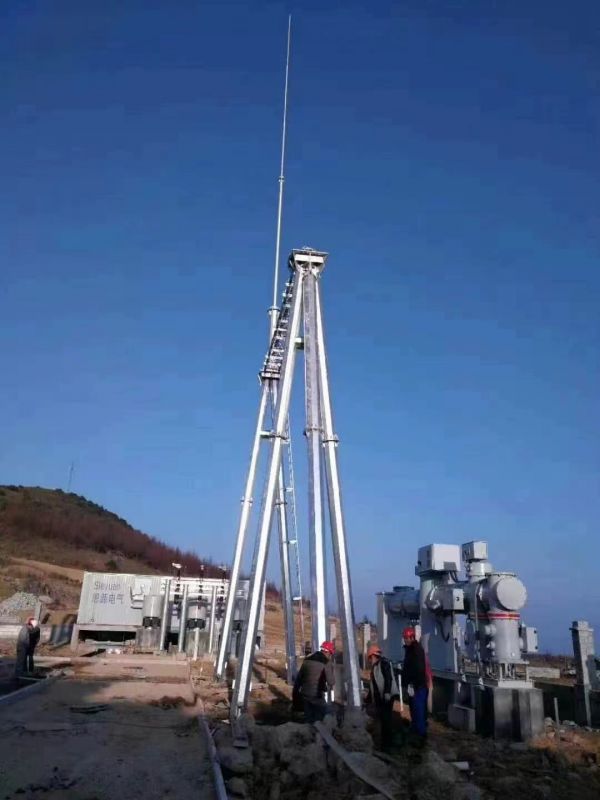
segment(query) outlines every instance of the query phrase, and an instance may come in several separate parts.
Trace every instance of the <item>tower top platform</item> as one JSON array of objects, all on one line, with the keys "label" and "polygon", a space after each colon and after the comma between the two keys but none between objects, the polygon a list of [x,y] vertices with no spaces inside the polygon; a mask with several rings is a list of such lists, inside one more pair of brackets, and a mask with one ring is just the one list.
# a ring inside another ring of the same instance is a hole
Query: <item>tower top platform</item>
[{"label": "tower top platform", "polygon": [[310,269],[316,272],[320,272],[324,269],[325,263],[328,257],[328,253],[316,250],[309,247],[292,250],[288,260],[288,264],[290,271],[294,272],[303,269]]}]

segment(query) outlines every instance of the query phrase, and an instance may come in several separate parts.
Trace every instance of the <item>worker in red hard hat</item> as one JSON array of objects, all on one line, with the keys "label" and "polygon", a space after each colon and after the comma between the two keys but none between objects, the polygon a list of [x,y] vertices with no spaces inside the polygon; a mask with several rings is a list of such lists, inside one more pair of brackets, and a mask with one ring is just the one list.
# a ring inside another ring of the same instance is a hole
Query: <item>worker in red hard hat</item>
[{"label": "worker in red hard hat", "polygon": [[393,740],[393,709],[395,700],[399,697],[399,691],[393,667],[390,661],[384,657],[381,649],[378,645],[374,644],[367,649],[367,659],[370,669],[370,685],[368,700],[373,704],[376,716],[380,723],[381,743],[381,748],[385,753],[390,751]]},{"label": "worker in red hard hat", "polygon": [[312,723],[323,719],[327,711],[326,693],[332,689],[335,683],[334,673],[332,660],[335,652],[334,644],[330,641],[325,641],[320,645],[320,650],[309,655],[305,659],[297,675],[293,690],[293,705],[295,709],[301,705],[304,712],[305,722]]},{"label": "worker in red hard hat", "polygon": [[407,692],[411,718],[411,730],[417,737],[420,744],[425,744],[427,733],[427,706],[430,683],[431,682],[426,654],[421,644],[417,641],[415,628],[411,626],[403,629],[403,639],[405,651],[405,655],[402,667],[402,682]]}]

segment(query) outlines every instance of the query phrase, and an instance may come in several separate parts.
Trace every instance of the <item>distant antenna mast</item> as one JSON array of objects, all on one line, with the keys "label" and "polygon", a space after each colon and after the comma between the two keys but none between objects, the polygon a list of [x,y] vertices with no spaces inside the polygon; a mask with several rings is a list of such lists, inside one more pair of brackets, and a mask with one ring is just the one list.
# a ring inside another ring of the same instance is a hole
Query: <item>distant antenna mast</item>
[{"label": "distant antenna mast", "polygon": [[280,171],[278,180],[279,187],[277,221],[274,274],[273,295],[272,305],[269,310],[271,321],[271,336],[276,326],[277,315],[279,310],[277,303],[278,299],[279,268],[282,224],[283,199],[285,179],[285,155],[287,127],[288,90],[291,41],[291,22],[292,18],[290,14],[288,21],[287,48],[286,61],[283,118]]},{"label": "distant antenna mast", "polygon": [[73,476],[74,472],[74,462],[71,462],[69,470],[67,492],[71,492]]}]

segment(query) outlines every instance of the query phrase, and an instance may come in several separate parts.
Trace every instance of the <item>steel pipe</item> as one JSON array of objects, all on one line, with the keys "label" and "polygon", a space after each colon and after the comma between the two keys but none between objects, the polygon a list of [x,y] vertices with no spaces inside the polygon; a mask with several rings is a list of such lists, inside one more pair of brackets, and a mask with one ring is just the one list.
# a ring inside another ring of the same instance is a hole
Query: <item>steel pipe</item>
[{"label": "steel pipe", "polygon": [[244,493],[234,555],[222,629],[220,646],[215,668],[215,676],[218,680],[222,679],[227,658],[232,629],[234,609],[244,547],[249,519],[253,501],[252,497],[255,483],[257,465],[264,422],[269,396],[268,382],[265,381],[263,385],[256,428],[253,443],[249,468]]},{"label": "steel pipe", "polygon": [[325,558],[323,484],[321,457],[321,442],[322,438],[320,405],[316,295],[317,278],[310,271],[305,278],[303,293],[304,299],[304,330],[306,427],[305,432],[308,448],[308,465],[309,555],[311,586],[312,649],[317,652],[321,643],[328,638],[327,621],[326,563]]},{"label": "steel pipe", "polygon": [[178,639],[178,649],[180,653],[185,653],[186,627],[187,626],[188,612],[189,584],[184,582],[181,603],[180,621]]},{"label": "steel pipe", "polygon": [[332,407],[331,403],[321,307],[319,284],[315,281],[316,324],[323,435],[323,443],[333,549],[340,618],[344,651],[344,664],[347,683],[348,704],[355,708],[361,708],[361,687],[355,631],[355,622],[344,517],[343,512],[337,455],[338,439],[334,431]]},{"label": "steel pipe", "polygon": [[[276,505],[279,534],[279,546],[281,573],[282,601],[283,610],[286,654],[286,679],[288,684],[293,683],[296,675],[296,653],[295,632],[293,610],[293,599],[288,541],[288,517],[283,458],[280,467]],[[272,406],[275,410],[277,402],[277,383],[273,380],[271,390]],[[289,429],[289,422],[285,426]]]},{"label": "steel pipe", "polygon": [[248,606],[242,632],[242,642],[236,682],[231,703],[231,714],[234,719],[246,705],[250,684],[253,659],[264,585],[266,578],[266,565],[273,512],[278,484],[283,443],[287,433],[287,422],[296,354],[296,339],[299,331],[301,315],[303,272],[297,271],[294,277],[294,289],[289,328],[280,380],[280,389],[276,413],[267,477],[251,574]]},{"label": "steel pipe", "polygon": [[211,603],[209,626],[208,655],[212,655],[214,646],[215,637],[216,615],[217,587],[215,585],[212,590]]},{"label": "steel pipe", "polygon": [[160,632],[160,638],[159,649],[162,651],[166,649],[165,642],[168,633],[170,629],[171,615],[170,595],[171,585],[171,580],[169,577],[165,582],[165,590],[162,613]]}]

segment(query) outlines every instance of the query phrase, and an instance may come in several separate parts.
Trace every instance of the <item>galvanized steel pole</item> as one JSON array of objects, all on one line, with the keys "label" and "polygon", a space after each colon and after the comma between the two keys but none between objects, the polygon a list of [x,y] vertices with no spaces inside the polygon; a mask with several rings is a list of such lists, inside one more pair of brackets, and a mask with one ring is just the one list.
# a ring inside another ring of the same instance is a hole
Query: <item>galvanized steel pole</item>
[{"label": "galvanized steel pole", "polygon": [[159,648],[161,651],[167,649],[165,646],[165,641],[170,628],[171,616],[170,595],[171,583],[171,579],[167,578],[165,582],[165,590],[160,631],[160,643]]},{"label": "galvanized steel pole", "polygon": [[251,679],[251,673],[263,591],[266,577],[266,565],[273,512],[278,485],[283,443],[287,433],[287,422],[296,354],[296,340],[299,331],[301,315],[303,272],[297,271],[294,277],[294,289],[288,334],[285,346],[285,353],[281,373],[279,394],[265,491],[264,495],[251,575],[249,600],[242,632],[242,644],[235,685],[231,705],[231,714],[234,719],[246,705]]},{"label": "galvanized steel pole", "polygon": [[212,590],[209,629],[208,654],[212,656],[214,645],[215,634],[216,616],[217,586],[213,586]]},{"label": "galvanized steel pole", "polygon": [[324,535],[324,508],[322,492],[321,451],[321,420],[319,384],[316,291],[317,277],[309,271],[304,282],[304,329],[306,436],[308,448],[309,540],[309,550],[311,589],[311,634],[313,651],[317,651],[323,641],[327,639],[326,582],[325,544]]},{"label": "galvanized steel pole", "polygon": [[197,662],[199,651],[199,640],[200,630],[197,626],[194,629],[194,637],[193,656],[193,660]]},{"label": "galvanized steel pole", "polygon": [[269,388],[266,381],[262,386],[262,391],[248,474],[243,498],[233,563],[231,572],[221,636],[221,641],[215,669],[215,676],[219,681],[223,676],[231,634],[236,595],[246,535],[253,499],[253,493],[261,439],[269,395]]},{"label": "galvanized steel pole", "polygon": [[[277,497],[276,501],[279,536],[279,548],[281,567],[281,585],[286,651],[286,679],[288,684],[292,684],[296,676],[296,650],[293,608],[293,595],[292,591],[288,539],[288,510],[286,494],[284,467],[282,458],[279,473]],[[272,395],[273,407],[275,410],[277,403],[277,383],[273,380]],[[286,422],[286,432],[289,436],[289,423]]]},{"label": "galvanized steel pole", "polygon": [[[289,559],[287,510],[284,469],[282,460],[279,477],[277,498],[282,582],[282,593],[286,642],[287,670],[287,682],[292,683],[296,672],[296,656],[293,617],[293,597],[291,587],[291,575]],[[277,304],[282,224],[283,201],[285,178],[285,161],[287,126],[288,96],[291,38],[291,14],[288,20],[284,96],[279,183],[276,235],[273,292],[273,301],[270,310],[270,334],[272,338],[276,327],[278,312]],[[272,401],[275,410],[277,402],[277,381],[271,381]]]},{"label": "galvanized steel pole", "polygon": [[286,56],[284,99],[282,130],[281,155],[279,184],[277,222],[274,273],[273,300],[271,312],[276,312],[278,288],[281,235],[284,186],[285,180],[285,157],[287,126],[288,90],[291,41],[291,14],[288,19],[287,47]]},{"label": "galvanized steel pole", "polygon": [[186,632],[188,613],[188,603],[189,587],[188,583],[183,583],[183,589],[181,603],[180,622],[178,638],[178,649],[180,653],[185,653],[185,648]]},{"label": "galvanized steel pole", "polygon": [[347,692],[348,705],[355,708],[361,708],[361,688],[355,632],[355,622],[341,493],[337,455],[338,438],[334,431],[325,345],[319,286],[317,281],[315,285],[317,344],[319,371],[323,439],[332,540],[340,618],[342,630],[344,669],[348,685]]}]

